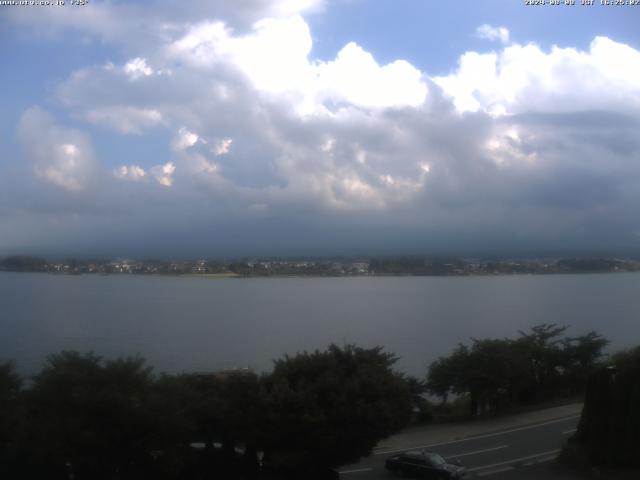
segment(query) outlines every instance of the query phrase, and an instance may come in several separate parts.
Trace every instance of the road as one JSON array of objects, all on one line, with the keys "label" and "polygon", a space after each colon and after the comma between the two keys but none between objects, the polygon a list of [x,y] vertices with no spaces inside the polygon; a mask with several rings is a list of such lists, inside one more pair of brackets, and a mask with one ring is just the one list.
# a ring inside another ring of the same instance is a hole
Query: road
[{"label": "road", "polygon": [[526,473],[522,469],[539,470],[541,464],[549,462],[556,458],[562,446],[575,430],[579,419],[579,415],[572,415],[540,422],[486,433],[466,438],[441,443],[419,444],[401,450],[385,449],[376,450],[373,454],[357,464],[340,469],[341,480],[373,480],[394,478],[384,467],[385,459],[398,451],[428,449],[439,453],[447,459],[460,459],[467,469],[467,479],[496,476],[496,479],[519,478]]}]

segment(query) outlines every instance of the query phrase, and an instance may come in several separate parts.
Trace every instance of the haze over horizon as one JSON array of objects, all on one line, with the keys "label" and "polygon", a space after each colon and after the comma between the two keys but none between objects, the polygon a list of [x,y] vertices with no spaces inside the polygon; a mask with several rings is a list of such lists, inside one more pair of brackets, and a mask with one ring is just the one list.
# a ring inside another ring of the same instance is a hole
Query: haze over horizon
[{"label": "haze over horizon", "polygon": [[640,8],[595,6],[526,7],[522,2],[420,2],[381,0],[271,0],[160,2],[94,1],[85,6],[0,6],[0,65],[5,87],[0,94],[0,254],[166,257],[452,254],[540,255],[562,253],[638,254],[640,250],[640,61]]}]

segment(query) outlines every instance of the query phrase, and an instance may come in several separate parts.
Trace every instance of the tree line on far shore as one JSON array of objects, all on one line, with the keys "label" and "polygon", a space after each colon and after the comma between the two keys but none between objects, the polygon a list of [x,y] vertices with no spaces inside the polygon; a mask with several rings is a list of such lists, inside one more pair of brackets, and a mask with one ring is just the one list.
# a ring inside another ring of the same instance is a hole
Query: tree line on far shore
[{"label": "tree line on far shore", "polygon": [[[473,339],[470,345],[459,345],[451,354],[432,363],[424,380],[403,375],[392,368],[398,357],[381,349],[330,345],[326,350],[287,356],[275,361],[273,371],[260,375],[247,371],[231,371],[208,374],[156,375],[141,357],[107,360],[90,353],[64,352],[50,356],[39,373],[28,381],[17,374],[11,363],[0,364],[0,478],[120,479],[139,478],[169,479],[336,478],[330,470],[369,455],[378,442],[408,425],[413,420],[427,420],[447,408],[449,398],[466,405],[468,416],[539,402],[583,394],[589,375],[604,366],[603,349],[608,342],[594,331],[578,337],[565,337],[566,327],[543,323],[513,339]],[[440,397],[443,403],[430,402],[425,394]]]}]

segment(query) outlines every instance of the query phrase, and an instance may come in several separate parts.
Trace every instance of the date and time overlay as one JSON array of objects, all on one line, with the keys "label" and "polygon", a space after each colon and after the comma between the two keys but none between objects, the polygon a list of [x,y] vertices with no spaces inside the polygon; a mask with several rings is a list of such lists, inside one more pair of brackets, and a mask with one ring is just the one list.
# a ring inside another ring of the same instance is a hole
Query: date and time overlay
[{"label": "date and time overlay", "polygon": [[523,4],[526,6],[581,6],[585,7],[602,6],[636,6],[640,7],[640,0],[523,0]]},{"label": "date and time overlay", "polygon": [[5,6],[39,7],[49,7],[82,6],[86,6],[90,4],[90,0],[0,0],[0,7]]}]

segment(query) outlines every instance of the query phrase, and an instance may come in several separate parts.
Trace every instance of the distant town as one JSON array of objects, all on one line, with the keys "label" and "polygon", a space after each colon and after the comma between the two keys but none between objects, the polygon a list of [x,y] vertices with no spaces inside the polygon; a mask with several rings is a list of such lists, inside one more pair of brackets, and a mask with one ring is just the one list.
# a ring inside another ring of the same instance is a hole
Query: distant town
[{"label": "distant town", "polygon": [[70,275],[91,274],[184,275],[219,277],[254,277],[311,276],[341,277],[358,276],[458,276],[534,274],[630,272],[640,271],[640,260],[621,258],[576,258],[521,260],[514,259],[488,260],[453,258],[435,258],[415,256],[370,258],[366,259],[316,260],[248,259],[224,261],[201,259],[192,261],[140,260],[125,259],[109,260],[87,260],[75,259],[54,261],[32,256],[11,256],[0,259],[0,271],[19,272],[39,272]]}]

